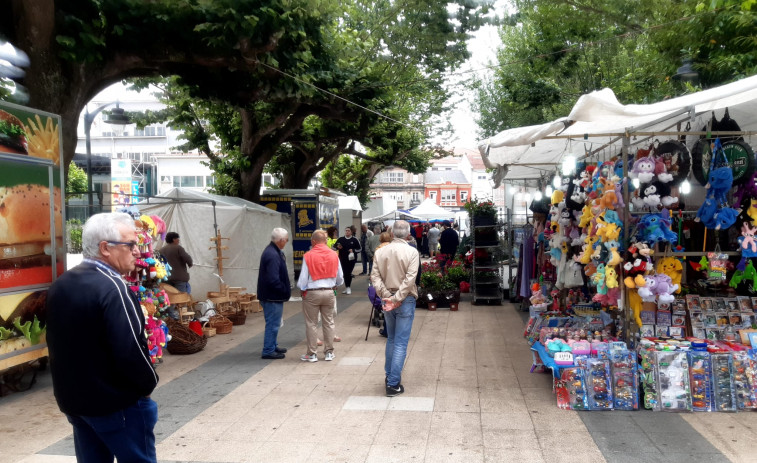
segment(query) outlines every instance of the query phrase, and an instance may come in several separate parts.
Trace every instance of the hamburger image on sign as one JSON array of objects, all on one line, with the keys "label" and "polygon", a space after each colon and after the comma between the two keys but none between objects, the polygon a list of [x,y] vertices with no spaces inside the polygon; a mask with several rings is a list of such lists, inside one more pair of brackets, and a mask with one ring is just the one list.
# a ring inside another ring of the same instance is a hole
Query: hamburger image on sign
[{"label": "hamburger image on sign", "polygon": [[0,152],[28,155],[27,146],[26,132],[23,123],[15,116],[5,111],[0,110]]},{"label": "hamburger image on sign", "polygon": [[[57,252],[57,274],[63,273],[63,256],[61,200],[61,192],[59,184],[52,187],[53,195],[50,195],[48,166],[16,162],[11,160],[0,160],[0,290],[26,286],[48,284],[52,282],[52,253]],[[51,206],[54,213],[55,247],[53,248],[51,236]],[[58,184],[58,176],[52,175]]]}]

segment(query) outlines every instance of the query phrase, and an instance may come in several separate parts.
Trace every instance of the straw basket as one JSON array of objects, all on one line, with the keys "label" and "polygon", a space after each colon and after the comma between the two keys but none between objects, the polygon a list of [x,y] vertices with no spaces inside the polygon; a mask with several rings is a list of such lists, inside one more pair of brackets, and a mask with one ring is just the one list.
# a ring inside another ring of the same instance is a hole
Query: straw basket
[{"label": "straw basket", "polygon": [[178,355],[184,355],[193,354],[202,350],[207,345],[207,336],[201,336],[172,318],[169,318],[165,321],[169,328],[169,332],[172,338],[167,344],[167,349],[171,354]]},{"label": "straw basket", "polygon": [[231,321],[233,325],[237,326],[238,325],[244,325],[247,317],[244,312],[239,311],[237,312],[222,312],[221,315],[225,316]]},{"label": "straw basket", "polygon": [[222,315],[216,315],[209,318],[209,326],[216,329],[216,334],[227,334],[231,333],[233,324],[228,318]]},{"label": "straw basket", "polygon": [[214,336],[218,333],[217,332],[216,328],[208,326],[209,322],[210,321],[206,321],[203,325],[203,332],[208,338]]}]

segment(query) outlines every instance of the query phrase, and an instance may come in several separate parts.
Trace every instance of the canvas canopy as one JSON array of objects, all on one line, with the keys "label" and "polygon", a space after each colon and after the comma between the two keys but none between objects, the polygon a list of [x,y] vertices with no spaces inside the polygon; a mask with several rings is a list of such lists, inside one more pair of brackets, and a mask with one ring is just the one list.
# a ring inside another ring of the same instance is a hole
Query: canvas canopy
[{"label": "canvas canopy", "polygon": [[[757,130],[757,76],[752,76],[726,85],[647,105],[624,105],[619,102],[612,90],[607,88],[581,96],[569,115],[544,124],[510,129],[502,132],[480,144],[479,148],[486,166],[496,169],[494,178],[498,185],[503,181],[527,183],[555,170],[555,166],[567,155],[582,157],[588,151],[601,147],[606,151],[619,153],[624,133],[654,133],[647,136],[638,136],[631,144],[648,144],[656,138],[662,140],[676,136],[689,123],[692,131],[698,131],[705,126],[715,112],[717,119],[722,118],[727,107],[731,118],[738,122],[743,131]],[[686,137],[689,149],[699,136]]]},{"label": "canvas canopy", "polygon": [[376,217],[368,218],[363,219],[363,223],[374,222],[385,222],[398,220],[417,221],[426,221],[425,219],[417,216],[407,211],[399,210],[394,210],[389,212],[382,215]]},{"label": "canvas canopy", "polygon": [[356,196],[338,196],[339,205],[339,209],[351,210],[356,211],[364,211],[360,204],[359,198]]},{"label": "canvas canopy", "polygon": [[437,220],[450,219],[454,217],[455,213],[447,210],[437,205],[431,198],[426,198],[421,204],[414,208],[408,211],[414,216],[430,220],[437,219]]},{"label": "canvas canopy", "polygon": [[[260,258],[263,250],[269,243],[272,230],[277,227],[286,228],[291,234],[291,222],[288,214],[283,214],[240,198],[221,196],[179,188],[175,188],[163,194],[140,203],[139,208],[142,214],[158,215],[166,222],[167,230],[179,233],[182,245],[193,259],[195,265],[189,270],[193,299],[203,301],[208,291],[218,291],[220,282],[217,275],[215,243],[209,240],[215,236],[214,219],[222,236],[229,240],[222,240],[227,249],[223,251],[223,256],[228,258],[223,260],[223,279],[227,285],[246,287],[248,292],[257,292],[257,282]],[[293,254],[290,241],[284,249],[290,277],[293,282]],[[154,248],[159,249],[165,243],[157,242]]]}]

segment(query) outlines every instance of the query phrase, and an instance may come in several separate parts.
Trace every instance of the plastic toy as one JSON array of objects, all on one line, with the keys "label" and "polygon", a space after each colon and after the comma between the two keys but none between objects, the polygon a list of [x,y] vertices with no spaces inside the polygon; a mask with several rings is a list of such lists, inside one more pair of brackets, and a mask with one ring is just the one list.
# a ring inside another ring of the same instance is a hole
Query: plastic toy
[{"label": "plastic toy", "polygon": [[732,353],[732,359],[733,375],[737,408],[741,410],[744,409],[753,409],[757,408],[757,398],[754,391],[755,371],[754,366],[750,358],[748,357],[747,352],[741,351]]},{"label": "plastic toy", "polygon": [[732,371],[732,363],[731,354],[727,353],[719,353],[711,355],[712,364],[714,391],[714,409],[717,411],[735,411],[737,410]]},{"label": "plastic toy", "polygon": [[655,410],[674,411],[692,411],[692,405],[690,389],[687,353],[678,351],[655,351],[656,363],[656,380],[659,390],[659,398],[654,408]]},{"label": "plastic toy", "polygon": [[619,410],[637,410],[639,405],[638,400],[638,383],[636,353],[625,350],[619,351],[611,350],[610,358],[611,362],[612,385],[613,391],[614,409]]},{"label": "plastic toy", "polygon": [[561,382],[566,390],[568,395],[568,399],[567,408],[574,410],[588,410],[587,389],[582,369],[580,367],[564,368],[561,374]]},{"label": "plastic toy", "polygon": [[585,375],[587,380],[589,389],[588,400],[590,410],[611,410],[613,407],[613,396],[611,386],[611,382],[609,360],[597,359],[592,358],[587,360]]},{"label": "plastic toy", "polygon": [[711,378],[711,372],[712,368],[711,363],[710,353],[706,351],[706,344],[696,348],[688,353],[690,366],[689,374],[690,378],[693,411],[698,412],[708,412],[712,411],[713,401],[713,394]]}]

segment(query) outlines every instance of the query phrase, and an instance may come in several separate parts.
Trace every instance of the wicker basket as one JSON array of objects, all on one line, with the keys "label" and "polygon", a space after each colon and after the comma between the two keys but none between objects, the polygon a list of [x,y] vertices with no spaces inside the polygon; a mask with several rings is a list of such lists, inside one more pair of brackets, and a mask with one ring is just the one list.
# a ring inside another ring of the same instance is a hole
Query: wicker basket
[{"label": "wicker basket", "polygon": [[172,338],[167,344],[167,349],[171,354],[178,355],[184,355],[193,354],[202,350],[207,345],[207,336],[201,336],[172,318],[169,318],[165,321],[169,328],[169,332]]},{"label": "wicker basket", "polygon": [[217,333],[216,328],[209,326],[208,327],[209,321],[206,321],[203,325],[203,332],[208,338],[211,337],[215,336]]},{"label": "wicker basket", "polygon": [[233,325],[237,326],[240,325],[244,325],[247,317],[244,312],[238,311],[240,312],[222,312],[221,316],[222,315],[226,317],[231,321]]},{"label": "wicker basket", "polygon": [[216,329],[216,334],[227,334],[231,333],[233,324],[229,319],[222,315],[216,315],[209,318],[209,326]]}]

